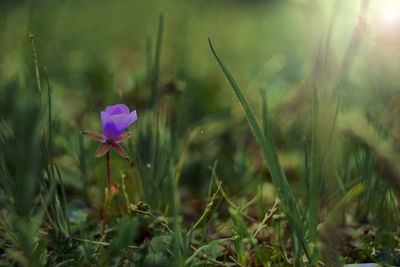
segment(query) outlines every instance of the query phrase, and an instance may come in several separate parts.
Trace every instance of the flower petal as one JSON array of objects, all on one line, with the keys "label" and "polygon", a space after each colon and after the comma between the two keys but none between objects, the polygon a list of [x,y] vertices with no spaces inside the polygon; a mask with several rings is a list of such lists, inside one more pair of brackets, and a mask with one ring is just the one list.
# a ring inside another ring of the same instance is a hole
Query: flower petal
[{"label": "flower petal", "polygon": [[119,131],[112,117],[113,116],[111,116],[105,112],[102,111],[101,114],[101,118],[103,130],[103,134],[107,140],[113,139],[120,135],[123,131]]},{"label": "flower petal", "polygon": [[129,113],[129,109],[126,105],[122,104],[118,104],[111,106],[107,106],[105,110],[106,113],[110,115],[124,114],[128,114]]},{"label": "flower petal", "polygon": [[113,120],[118,133],[120,134],[130,125],[137,120],[137,115],[136,110],[135,110],[130,113],[126,114],[120,114],[111,116],[112,120]]},{"label": "flower petal", "polygon": [[97,141],[104,142],[105,140],[105,139],[102,135],[89,131],[84,131],[81,133]]},{"label": "flower petal", "polygon": [[98,147],[95,153],[94,157],[97,158],[98,158],[104,155],[109,151],[111,147],[110,144],[105,143],[101,143]]},{"label": "flower petal", "polygon": [[120,145],[115,143],[111,143],[110,146],[120,155],[124,158],[127,159],[129,159],[129,155],[127,153]]},{"label": "flower petal", "polygon": [[114,140],[115,143],[119,143],[124,141],[130,138],[131,136],[132,138],[132,133],[130,132],[125,132],[121,134]]}]

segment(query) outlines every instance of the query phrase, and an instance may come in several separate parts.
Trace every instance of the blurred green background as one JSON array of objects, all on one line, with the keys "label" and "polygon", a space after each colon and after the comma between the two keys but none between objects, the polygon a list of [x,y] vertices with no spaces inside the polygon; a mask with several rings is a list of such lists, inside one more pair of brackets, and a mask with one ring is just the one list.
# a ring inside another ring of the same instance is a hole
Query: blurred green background
[{"label": "blurred green background", "polygon": [[[80,95],[89,89],[112,91],[104,101],[114,102],[116,95],[126,94],[146,72],[146,48],[149,38],[154,45],[159,14],[163,13],[165,17],[165,27],[161,61],[162,83],[177,79],[187,86],[187,94],[204,95],[197,102],[210,102],[214,106],[226,104],[234,100],[216,67],[207,45],[207,37],[212,38],[243,87],[249,92],[251,100],[257,100],[257,90],[268,90],[270,95],[282,99],[300,87],[311,74],[316,62],[322,58],[327,66],[320,65],[317,80],[327,80],[331,83],[337,83],[335,90],[351,95],[348,102],[365,104],[369,107],[382,108],[396,92],[398,65],[396,60],[399,53],[395,42],[397,37],[383,38],[370,41],[377,33],[375,16],[382,1],[370,1],[368,12],[362,13],[362,1],[319,1],[315,0],[279,1],[127,1],[98,1],[94,2],[78,1],[59,2],[39,0],[35,1],[2,1],[0,27],[2,39],[0,46],[1,80],[3,84],[16,79],[23,84],[27,74],[33,73],[28,34],[34,33],[40,65],[48,68],[53,85],[62,90],[54,90],[63,101],[58,106],[62,117],[69,118],[86,102]],[[346,70],[347,82],[338,80],[342,64],[348,57],[352,65]],[[351,52],[347,51],[356,30],[360,36],[367,34]],[[191,111],[199,117],[209,115],[214,109],[195,111],[196,104]],[[359,21],[361,16],[374,32],[370,33],[360,28]],[[221,88],[215,90],[203,85],[209,83],[221,83]],[[392,36],[397,36],[398,30],[389,24]],[[101,108],[104,104],[94,103],[92,110]],[[203,90],[192,87],[197,83],[202,83]],[[328,87],[324,83],[319,87]]]},{"label": "blurred green background", "polygon": [[[271,107],[277,118],[284,109],[299,115],[281,120],[278,125],[307,119],[307,114],[297,112],[303,102],[311,101],[310,88],[315,87],[335,96],[339,95],[347,107],[366,109],[374,116],[380,117],[398,94],[399,49],[396,49],[396,37],[382,38],[376,33],[377,21],[373,19],[383,1],[319,1],[315,0],[271,1],[100,1],[93,2],[81,1],[60,2],[40,0],[36,1],[5,1],[1,2],[0,27],[1,34],[0,51],[0,73],[2,86],[16,81],[22,86],[32,87],[27,77],[33,77],[34,71],[29,34],[33,32],[40,66],[47,68],[54,91],[55,113],[58,117],[62,128],[76,126],[95,130],[100,124],[93,119],[103,107],[120,101],[141,110],[146,88],[140,85],[145,79],[148,68],[148,48],[155,45],[159,13],[163,13],[165,20],[161,59],[159,88],[168,87],[172,81],[184,91],[182,99],[186,122],[191,126],[209,117],[243,116],[233,95],[211,56],[207,42],[210,37],[254,105],[259,105],[259,90],[268,91]],[[370,2],[367,11],[363,13],[362,2]],[[391,24],[392,36],[397,36],[395,27]]]}]

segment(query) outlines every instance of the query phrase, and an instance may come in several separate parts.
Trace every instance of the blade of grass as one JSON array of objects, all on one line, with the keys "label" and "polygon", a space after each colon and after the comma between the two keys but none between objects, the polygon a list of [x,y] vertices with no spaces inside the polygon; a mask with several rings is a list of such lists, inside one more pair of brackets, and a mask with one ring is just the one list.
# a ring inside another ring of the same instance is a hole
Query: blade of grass
[{"label": "blade of grass", "polygon": [[206,223],[207,219],[210,218],[214,210],[213,208],[214,208],[217,202],[217,199],[219,192],[220,191],[222,182],[220,182],[217,189],[210,199],[210,200],[206,206],[206,207],[199,219],[194,224],[188,232],[187,234],[189,237],[191,233],[202,224]]},{"label": "blade of grass", "polygon": [[44,68],[48,92],[48,97],[47,101],[48,107],[48,134],[47,132],[48,140],[48,152],[49,166],[50,172],[52,179],[54,176],[54,172],[53,153],[53,146],[52,127],[52,108],[51,89],[48,75],[47,68]]},{"label": "blade of grass", "polygon": [[241,217],[239,209],[229,208],[229,211],[232,217],[234,223],[235,229],[239,234],[239,238],[247,238],[251,245],[255,251],[257,257],[262,265],[266,267],[266,266],[270,266],[269,261],[263,252],[260,247],[252,237],[250,233],[248,232],[248,228],[242,217]]},{"label": "blade of grass", "polygon": [[[302,247],[306,247],[306,242],[305,244],[304,238],[300,238],[297,233],[295,229],[291,234],[293,242],[293,252],[294,265],[297,266],[302,266],[301,249]],[[262,99],[261,97],[262,103],[262,115],[264,130],[263,134],[266,135],[270,135],[273,141],[272,128],[272,127],[270,123],[268,112],[268,108],[267,99],[265,91],[262,91],[261,93]],[[299,226],[303,228],[303,230],[301,230],[304,237],[306,236],[306,226],[302,224],[302,225]],[[299,211],[299,215],[301,219],[303,217],[302,216]],[[305,252],[308,257],[308,253],[306,249]],[[289,217],[289,226],[291,222]],[[307,247],[308,249],[308,244]]]},{"label": "blade of grass", "polygon": [[307,203],[308,209],[307,217],[308,227],[308,231],[309,245],[311,250],[312,256],[312,266],[318,259],[318,254],[316,249],[317,233],[318,218],[318,214],[320,203],[320,197],[322,188],[321,177],[320,151],[318,137],[318,122],[319,118],[318,113],[319,105],[317,92],[315,87],[314,89],[312,101],[312,106],[311,145],[310,178],[310,190],[308,193],[308,197],[309,203]]},{"label": "blade of grass", "polygon": [[262,153],[267,166],[268,166],[274,184],[277,190],[278,195],[284,205],[284,211],[287,216],[291,230],[295,233],[305,253],[310,261],[310,256],[308,251],[308,247],[305,240],[305,228],[297,206],[297,202],[292,191],[279,161],[277,151],[269,125],[269,120],[267,115],[265,115],[265,119],[268,131],[263,131],[251,107],[239,86],[227,68],[218,55],[213,47],[210,38],[209,41],[209,45],[212,52],[219,65],[239,100],[244,110],[249,123],[254,134],[261,148]]},{"label": "blade of grass", "polygon": [[66,193],[64,185],[60,171],[57,165],[55,164],[54,166],[56,170],[58,178],[59,178],[59,182],[61,189],[62,194],[62,198],[60,201],[63,213],[64,220],[66,223],[69,236],[71,234],[69,221],[68,218],[67,213],[68,211],[66,205],[67,200],[66,195]]},{"label": "blade of grass", "polygon": [[153,106],[156,100],[157,91],[158,87],[159,80],[160,66],[161,52],[163,36],[164,24],[164,15],[161,13],[159,17],[159,21],[157,35],[155,51],[154,60],[152,71],[151,82],[150,87],[151,85],[151,94],[149,104],[151,106]]},{"label": "blade of grass", "polygon": [[[38,64],[37,55],[34,43],[34,36],[31,32],[29,35],[29,36],[31,40],[32,51],[33,55],[33,61],[35,68],[35,73],[37,88],[39,92],[39,94],[40,96],[42,91],[41,84],[39,68]],[[40,100],[40,97],[39,98]]]},{"label": "blade of grass", "polygon": [[184,241],[182,235],[182,231],[180,221],[180,198],[178,186],[178,182],[176,174],[176,171],[171,165],[170,170],[170,177],[172,200],[172,208],[173,222],[172,222],[174,234],[173,241],[173,250],[174,260],[175,266],[183,266],[182,250]]},{"label": "blade of grass", "polygon": [[52,90],[50,84],[47,68],[44,66],[44,73],[47,85],[47,100],[48,118],[47,141],[48,167],[48,172],[49,182],[56,186],[57,183],[55,175],[55,170],[57,171],[58,179],[58,183],[61,188],[61,196],[60,198],[58,190],[54,190],[54,197],[52,205],[50,205],[52,208],[52,215],[57,222],[57,224],[64,234],[70,234],[70,228],[68,220],[66,213],[66,195],[60,172],[57,166],[55,165],[53,157],[53,137],[52,114]]},{"label": "blade of grass", "polygon": [[147,36],[146,41],[146,81],[149,86],[151,86],[152,81],[153,57],[152,44],[152,40],[151,36]]}]

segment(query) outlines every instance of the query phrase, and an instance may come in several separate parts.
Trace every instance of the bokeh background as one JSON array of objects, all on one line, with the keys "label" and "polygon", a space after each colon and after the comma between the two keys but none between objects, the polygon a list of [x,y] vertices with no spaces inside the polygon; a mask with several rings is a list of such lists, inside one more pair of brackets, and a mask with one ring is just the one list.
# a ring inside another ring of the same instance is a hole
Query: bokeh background
[{"label": "bokeh background", "polygon": [[[227,121],[234,117],[239,118],[244,116],[236,100],[213,58],[208,47],[207,38],[211,38],[253,104],[259,107],[260,90],[267,91],[274,118],[281,119],[276,125],[299,137],[305,133],[295,124],[308,121],[310,114],[304,111],[311,99],[310,88],[315,87],[334,96],[329,100],[334,104],[339,96],[347,108],[367,111],[378,119],[388,119],[394,128],[398,124],[383,116],[396,117],[394,113],[385,115],[385,111],[397,105],[398,86],[399,24],[382,19],[382,8],[388,6],[393,9],[391,1],[180,1],[102,1],[98,2],[70,1],[64,3],[40,0],[36,1],[4,1],[1,5],[0,82],[3,86],[15,81],[25,87],[33,87],[34,68],[29,34],[33,33],[39,65],[47,68],[54,92],[54,111],[60,123],[60,133],[71,135],[77,134],[74,128],[99,130],[99,121],[95,119],[104,106],[120,102],[136,107],[140,112],[147,94],[146,87],[142,85],[148,71],[149,61],[149,50],[153,51],[156,40],[159,15],[164,14],[164,30],[162,43],[159,88],[166,89],[173,84],[184,92],[179,98],[182,104],[178,107],[184,114],[184,120],[188,127],[193,127],[209,118]],[[278,136],[284,148],[301,148],[301,138],[286,138]],[[218,158],[219,152],[215,151],[208,157],[211,162]],[[60,144],[67,143],[60,135]],[[168,101],[177,101],[172,97]],[[226,134],[235,135],[235,131]],[[232,153],[236,147],[230,147]]]}]

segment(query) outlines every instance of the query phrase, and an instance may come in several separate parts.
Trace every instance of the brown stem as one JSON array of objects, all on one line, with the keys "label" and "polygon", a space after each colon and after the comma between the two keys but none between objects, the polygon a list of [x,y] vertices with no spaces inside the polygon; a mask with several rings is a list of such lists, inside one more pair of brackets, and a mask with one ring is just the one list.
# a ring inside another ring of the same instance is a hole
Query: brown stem
[{"label": "brown stem", "polygon": [[106,154],[107,172],[107,179],[108,185],[107,196],[105,196],[104,209],[103,217],[102,228],[101,236],[103,237],[107,228],[108,218],[108,200],[111,195],[111,184],[110,165],[110,152],[109,150]]},{"label": "brown stem", "polygon": [[110,152],[109,150],[106,154],[107,167],[107,171],[108,185],[108,193],[110,196],[111,192],[111,183],[110,168]]}]

